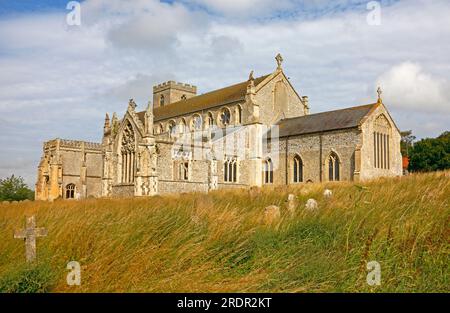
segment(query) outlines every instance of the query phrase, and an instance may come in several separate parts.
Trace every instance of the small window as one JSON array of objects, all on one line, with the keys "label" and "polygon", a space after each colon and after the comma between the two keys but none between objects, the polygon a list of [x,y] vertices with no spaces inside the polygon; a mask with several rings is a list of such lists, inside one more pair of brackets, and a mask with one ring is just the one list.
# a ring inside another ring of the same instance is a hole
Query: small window
[{"label": "small window", "polygon": [[211,129],[214,124],[214,120],[213,116],[211,112],[208,112],[206,120],[205,127],[207,129]]},{"label": "small window", "polygon": [[236,113],[237,115],[236,120],[238,124],[242,124],[242,109],[240,105],[238,105],[236,109]]},{"label": "small window", "polygon": [[273,163],[271,159],[269,158],[270,159],[266,159],[263,163],[263,173],[264,183],[267,184],[272,184],[273,182]]},{"label": "small window", "polygon": [[165,102],[165,98],[164,95],[161,95],[160,98],[160,106],[164,106]]},{"label": "small window", "polygon": [[74,199],[75,193],[75,185],[73,183],[66,185],[66,199]]},{"label": "small window", "polygon": [[299,157],[301,156],[296,155],[293,160],[293,182],[296,183],[303,182],[303,163],[301,158]]},{"label": "small window", "polygon": [[181,100],[186,100],[187,98],[185,94],[184,93],[181,97]]},{"label": "small window", "polygon": [[181,180],[188,181],[189,177],[189,163],[188,161],[184,161],[179,164],[179,179]]}]

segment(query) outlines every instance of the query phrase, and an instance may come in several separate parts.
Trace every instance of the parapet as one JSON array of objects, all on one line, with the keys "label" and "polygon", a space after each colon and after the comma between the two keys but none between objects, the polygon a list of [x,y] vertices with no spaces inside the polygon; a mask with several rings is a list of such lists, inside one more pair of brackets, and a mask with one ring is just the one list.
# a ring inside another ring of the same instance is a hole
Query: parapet
[{"label": "parapet", "polygon": [[196,86],[190,84],[173,81],[169,81],[153,86],[153,91],[154,93],[163,91],[167,89],[173,89],[180,90],[196,94],[197,90]]}]

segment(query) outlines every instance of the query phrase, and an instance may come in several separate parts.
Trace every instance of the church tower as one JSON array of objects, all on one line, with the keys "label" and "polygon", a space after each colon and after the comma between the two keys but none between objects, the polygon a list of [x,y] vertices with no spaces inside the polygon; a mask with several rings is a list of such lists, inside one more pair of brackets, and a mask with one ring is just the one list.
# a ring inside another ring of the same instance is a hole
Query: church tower
[{"label": "church tower", "polygon": [[173,81],[168,81],[153,87],[153,104],[154,108],[161,107],[172,103],[191,98],[197,95],[197,87],[189,84],[186,84]]}]

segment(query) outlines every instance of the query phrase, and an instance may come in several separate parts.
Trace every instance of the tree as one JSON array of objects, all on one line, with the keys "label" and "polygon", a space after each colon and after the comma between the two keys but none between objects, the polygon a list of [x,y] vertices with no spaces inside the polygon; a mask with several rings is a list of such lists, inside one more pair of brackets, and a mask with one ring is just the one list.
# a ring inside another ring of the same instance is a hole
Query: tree
[{"label": "tree", "polygon": [[409,171],[432,171],[450,169],[450,132],[447,131],[436,138],[427,138],[416,142],[409,152],[410,156]]},{"label": "tree", "polygon": [[14,175],[10,175],[12,176],[4,179],[0,179],[0,201],[19,201],[27,199],[32,200],[34,199],[34,192],[28,188],[28,187],[25,183],[23,178],[19,176],[20,177],[15,177]]},{"label": "tree", "polygon": [[416,138],[416,137],[412,135],[412,130],[406,130],[408,131],[404,131],[400,132],[401,136],[401,152],[402,156],[409,156],[409,151],[412,147],[413,146],[413,142]]}]

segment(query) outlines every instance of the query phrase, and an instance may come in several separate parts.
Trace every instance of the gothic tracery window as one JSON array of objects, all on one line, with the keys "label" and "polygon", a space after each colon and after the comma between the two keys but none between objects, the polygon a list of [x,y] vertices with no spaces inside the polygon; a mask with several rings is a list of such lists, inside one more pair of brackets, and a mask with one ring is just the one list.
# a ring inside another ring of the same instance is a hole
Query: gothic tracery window
[{"label": "gothic tracery window", "polygon": [[135,166],[135,138],[134,131],[129,121],[123,131],[121,146],[121,153],[122,163],[121,174],[122,172],[121,179],[121,183],[130,183],[134,182]]},{"label": "gothic tracery window", "polygon": [[75,193],[75,185],[72,183],[71,183],[66,186],[66,199],[74,199]]},{"label": "gothic tracery window", "polygon": [[219,116],[222,126],[228,126],[230,124],[231,118],[231,113],[229,109],[227,108],[223,108]]},{"label": "gothic tracery window", "polygon": [[328,175],[329,181],[339,181],[340,179],[340,164],[339,159],[336,153],[332,152],[329,157],[328,160]]},{"label": "gothic tracery window", "polygon": [[237,182],[237,161],[236,157],[228,157],[224,162],[224,169],[223,173],[224,175],[224,181],[227,182]]}]

